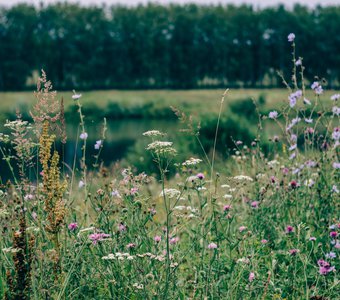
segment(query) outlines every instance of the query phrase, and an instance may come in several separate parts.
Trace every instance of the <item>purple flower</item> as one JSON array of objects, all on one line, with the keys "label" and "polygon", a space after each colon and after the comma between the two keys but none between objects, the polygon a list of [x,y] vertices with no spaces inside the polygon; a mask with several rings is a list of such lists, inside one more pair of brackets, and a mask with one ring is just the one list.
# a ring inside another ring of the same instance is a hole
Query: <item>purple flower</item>
[{"label": "purple flower", "polygon": [[217,248],[217,244],[213,243],[211,243],[208,245],[208,249],[216,249]]},{"label": "purple flower", "polygon": [[78,225],[75,221],[74,223],[70,223],[68,226],[68,229],[71,231],[75,231],[78,227]]},{"label": "purple flower", "polygon": [[229,211],[231,209],[231,205],[224,205],[223,210],[225,211]]},{"label": "purple flower", "polygon": [[121,232],[126,231],[126,225],[125,225],[122,223],[121,222],[118,226],[118,230]]},{"label": "purple flower", "polygon": [[329,98],[333,101],[338,101],[340,98],[340,94],[335,94],[333,95]]},{"label": "purple flower", "polygon": [[295,65],[298,66],[302,65],[302,60],[299,58],[300,59],[296,60]]},{"label": "purple flower", "polygon": [[309,118],[305,118],[305,122],[309,124],[313,123],[313,119]]},{"label": "purple flower", "polygon": [[196,176],[198,179],[203,180],[205,177],[203,173],[198,173]]},{"label": "purple flower", "polygon": [[337,116],[339,116],[340,112],[340,107],[334,106],[332,109],[332,113]]},{"label": "purple flower", "polygon": [[278,117],[278,112],[276,111],[271,111],[268,116],[270,117],[268,118],[275,119]]},{"label": "purple flower", "polygon": [[336,258],[336,253],[334,252],[329,252],[331,253],[327,253],[325,256],[327,257],[325,258],[332,259]]},{"label": "purple flower", "polygon": [[340,163],[338,162],[334,162],[333,164],[333,168],[336,169],[340,169]]},{"label": "purple flower", "polygon": [[315,90],[319,85],[319,82],[315,81],[314,81],[311,86],[311,89]]},{"label": "purple flower", "polygon": [[293,97],[290,96],[289,99],[290,107],[292,108],[296,105],[297,101],[297,98]]},{"label": "purple flower", "polygon": [[292,249],[290,250],[289,251],[289,252],[291,256],[294,256],[299,252],[301,251],[298,249]]},{"label": "purple flower", "polygon": [[250,281],[248,282],[252,282],[255,278],[255,274],[252,272],[250,272],[248,280]]},{"label": "purple flower", "polygon": [[340,138],[340,127],[336,127],[335,129],[334,127],[334,130],[332,134],[332,139],[336,141],[338,141]]},{"label": "purple flower", "polygon": [[337,237],[338,233],[335,231],[331,231],[330,233],[330,237],[335,238]]},{"label": "purple flower", "polygon": [[294,227],[290,225],[289,224],[286,228],[286,233],[289,234],[293,232],[294,231]]},{"label": "purple flower", "polygon": [[161,236],[155,236],[154,239],[155,242],[158,243],[161,241]]},{"label": "purple flower", "polygon": [[102,140],[97,140],[95,145],[94,146],[95,149],[98,150],[99,150],[102,144]]},{"label": "purple flower", "polygon": [[82,132],[84,133],[81,133],[79,137],[81,138],[79,139],[86,140],[88,136],[89,135],[85,132]]},{"label": "purple flower", "polygon": [[98,241],[101,241],[105,239],[110,237],[110,234],[100,233],[94,233],[89,235],[89,239],[92,241],[93,245],[96,245]]},{"label": "purple flower", "polygon": [[339,193],[339,190],[336,185],[333,185],[331,191],[334,193]]},{"label": "purple flower", "polygon": [[294,33],[290,33],[287,38],[288,38],[288,42],[294,42],[295,38],[295,34]]},{"label": "purple flower", "polygon": [[169,244],[174,244],[178,243],[179,239],[179,237],[174,237],[172,238],[171,238],[169,242],[171,243]]},{"label": "purple flower", "polygon": [[254,201],[252,202],[251,203],[251,207],[255,209],[259,207],[259,202],[258,201]]},{"label": "purple flower", "polygon": [[313,89],[315,93],[319,95],[323,93],[323,89],[322,87],[318,81],[316,81],[311,85],[311,89]]}]

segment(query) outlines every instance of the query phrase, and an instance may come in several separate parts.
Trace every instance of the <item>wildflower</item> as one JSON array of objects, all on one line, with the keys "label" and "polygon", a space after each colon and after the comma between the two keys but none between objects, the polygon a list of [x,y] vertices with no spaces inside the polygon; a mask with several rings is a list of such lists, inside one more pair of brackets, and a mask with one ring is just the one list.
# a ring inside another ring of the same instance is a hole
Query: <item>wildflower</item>
[{"label": "wildflower", "polygon": [[224,205],[223,209],[225,212],[230,210],[231,209],[231,205]]},{"label": "wildflower", "polygon": [[96,245],[98,241],[101,241],[105,239],[110,237],[110,234],[100,233],[94,233],[89,235],[89,239],[92,241],[93,245]]},{"label": "wildflower", "polygon": [[203,161],[201,159],[193,158],[192,157],[181,164],[184,166],[188,166],[195,165]]},{"label": "wildflower", "polygon": [[330,233],[330,237],[335,238],[339,235],[338,234],[336,231],[331,231]]},{"label": "wildflower", "polygon": [[336,185],[333,185],[331,191],[334,193],[339,193],[339,190]]},{"label": "wildflower", "polygon": [[77,100],[81,98],[82,96],[82,94],[74,94],[73,96],[72,94],[72,99],[75,100]]},{"label": "wildflower", "polygon": [[213,243],[211,243],[208,245],[208,249],[216,249],[217,248],[217,244]]},{"label": "wildflower", "polygon": [[154,239],[155,242],[158,243],[161,241],[161,236],[155,236]]},{"label": "wildflower", "polygon": [[126,225],[125,225],[122,223],[121,222],[118,226],[118,230],[121,232],[127,231],[126,230]]},{"label": "wildflower", "polygon": [[102,140],[97,140],[95,145],[94,146],[95,149],[98,150],[99,150],[102,145]]},{"label": "wildflower", "polygon": [[340,163],[338,162],[334,162],[332,166],[333,166],[334,169],[340,169]]},{"label": "wildflower", "polygon": [[336,258],[336,253],[334,252],[329,252],[331,253],[327,253],[325,256],[327,257],[325,258],[332,259]]},{"label": "wildflower", "polygon": [[293,232],[294,231],[294,227],[293,227],[289,225],[286,227],[286,233],[289,234]]},{"label": "wildflower", "polygon": [[305,165],[309,168],[315,167],[317,164],[315,161],[309,160],[305,162]]},{"label": "wildflower", "polygon": [[312,179],[309,179],[305,181],[305,185],[309,187],[312,187],[315,183],[316,182]]},{"label": "wildflower", "polygon": [[316,241],[316,238],[315,237],[311,237],[310,236],[309,241]]},{"label": "wildflower", "polygon": [[323,89],[321,85],[320,85],[313,91],[318,95],[319,95],[323,93]]},{"label": "wildflower", "polygon": [[298,181],[292,180],[289,184],[292,189],[294,189],[298,187],[299,185],[299,183],[297,182]]},{"label": "wildflower", "polygon": [[340,114],[340,107],[334,106],[332,109],[333,114],[337,116],[339,116]]},{"label": "wildflower", "polygon": [[338,141],[340,138],[340,127],[335,127],[337,128],[334,128],[332,135],[332,139],[336,141]]},{"label": "wildflower", "polygon": [[338,101],[340,98],[340,94],[335,94],[333,95],[329,98],[333,101]]},{"label": "wildflower", "polygon": [[298,66],[302,65],[302,61],[300,57],[299,59],[295,61],[295,65]]},{"label": "wildflower", "polygon": [[248,282],[252,282],[255,278],[255,274],[252,272],[250,272],[248,280],[250,281]]},{"label": "wildflower", "polygon": [[36,212],[32,212],[32,214],[31,215],[34,220],[38,219],[37,218],[37,213]]},{"label": "wildflower", "polygon": [[179,237],[174,237],[172,238],[171,238],[169,242],[171,243],[169,244],[174,244],[178,243],[179,239]]},{"label": "wildflower", "polygon": [[245,226],[240,226],[239,228],[239,232],[242,232],[248,228]]},{"label": "wildflower", "polygon": [[275,119],[278,117],[278,112],[276,111],[271,111],[268,116],[270,117],[268,118]]},{"label": "wildflower", "polygon": [[29,201],[27,200],[31,200],[35,197],[31,194],[28,194],[24,196],[24,200]]},{"label": "wildflower", "polygon": [[169,198],[171,199],[173,198],[177,198],[179,197],[181,193],[180,191],[176,189],[171,189],[171,188],[169,189],[165,189],[160,193],[160,197],[163,197],[164,195]]},{"label": "wildflower", "polygon": [[251,203],[251,207],[255,209],[259,207],[259,202],[258,201],[254,201],[252,202]]},{"label": "wildflower", "polygon": [[138,187],[134,187],[130,189],[130,195],[133,196],[137,195],[138,193]]},{"label": "wildflower", "polygon": [[313,119],[309,118],[305,118],[305,122],[309,124],[313,123]]},{"label": "wildflower", "polygon": [[84,187],[85,185],[84,181],[80,180],[78,186],[80,188]]},{"label": "wildflower", "polygon": [[173,143],[172,142],[164,141],[156,141],[148,145],[146,149],[152,151],[153,151],[157,154],[167,154],[174,155],[178,152],[173,148],[172,147]]},{"label": "wildflower", "polygon": [[241,141],[236,141],[236,145],[239,146],[243,144],[243,142]]},{"label": "wildflower", "polygon": [[144,132],[143,135],[144,136],[150,137],[157,136],[164,136],[165,134],[157,130],[149,130],[151,131]]},{"label": "wildflower", "polygon": [[262,238],[261,243],[264,244],[268,243],[268,240],[264,239],[263,240]]},{"label": "wildflower", "polygon": [[130,243],[126,245],[127,250],[128,249],[135,248],[136,246],[136,244],[132,243]]},{"label": "wildflower", "polygon": [[294,144],[290,146],[288,150],[291,151],[295,150],[297,148],[297,144]]},{"label": "wildflower", "polygon": [[287,38],[288,38],[288,42],[294,42],[295,38],[295,34],[294,33],[290,33]]},{"label": "wildflower", "polygon": [[291,108],[292,108],[296,105],[297,101],[298,100],[294,97],[289,97],[289,103]]},{"label": "wildflower", "polygon": [[290,250],[289,251],[289,252],[291,256],[294,256],[299,252],[301,251],[298,249],[292,249]]},{"label": "wildflower", "polygon": [[198,173],[196,176],[198,179],[203,180],[205,177],[203,173]]},{"label": "wildflower", "polygon": [[315,81],[314,81],[311,86],[311,89],[315,90],[319,85],[319,82]]},{"label": "wildflower", "polygon": [[336,270],[334,266],[332,267],[328,262],[321,259],[319,260],[318,260],[319,272],[322,275],[326,275],[331,272]]},{"label": "wildflower", "polygon": [[113,197],[117,197],[120,198],[121,197],[118,190],[114,190],[111,192],[111,196]]},{"label": "wildflower", "polygon": [[233,196],[229,194],[226,194],[222,197],[226,199],[231,199]]},{"label": "wildflower", "polygon": [[79,137],[81,138],[79,139],[86,140],[88,138],[88,134],[86,132],[82,132],[84,133],[81,133]]},{"label": "wildflower", "polygon": [[153,207],[151,208],[148,209],[148,210],[151,216],[152,214],[152,216],[156,215],[157,212],[155,208]]},{"label": "wildflower", "polygon": [[243,175],[240,175],[233,177],[235,180],[244,181],[253,181],[253,179],[251,177]]},{"label": "wildflower", "polygon": [[78,229],[78,224],[76,222],[72,222],[74,223],[70,223],[68,226],[68,229],[71,231],[76,231],[74,230]]}]

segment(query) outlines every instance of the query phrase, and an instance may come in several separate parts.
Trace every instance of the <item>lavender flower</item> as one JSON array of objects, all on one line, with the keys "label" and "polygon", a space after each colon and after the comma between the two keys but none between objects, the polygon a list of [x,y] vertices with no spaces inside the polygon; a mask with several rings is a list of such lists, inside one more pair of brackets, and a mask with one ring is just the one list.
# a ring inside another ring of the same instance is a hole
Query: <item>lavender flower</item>
[{"label": "lavender flower", "polygon": [[275,119],[278,117],[278,112],[276,111],[271,111],[268,116],[270,117],[268,118]]}]

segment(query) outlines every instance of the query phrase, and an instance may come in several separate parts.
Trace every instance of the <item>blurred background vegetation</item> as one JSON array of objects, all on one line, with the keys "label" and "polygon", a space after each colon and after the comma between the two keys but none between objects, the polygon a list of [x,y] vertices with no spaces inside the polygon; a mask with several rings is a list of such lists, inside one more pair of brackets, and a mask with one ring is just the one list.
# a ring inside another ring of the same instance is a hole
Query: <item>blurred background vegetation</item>
[{"label": "blurred background vegetation", "polygon": [[119,88],[130,89],[226,87],[281,87],[281,81],[277,79],[276,70],[280,70],[289,75],[292,67],[289,65],[291,49],[286,36],[293,31],[298,38],[297,53],[304,56],[304,64],[308,65],[305,77],[312,81],[314,75],[327,78],[329,87],[339,86],[340,64],[338,52],[340,48],[340,6],[318,7],[313,9],[298,5],[289,10],[282,6],[254,10],[252,6],[177,4],[165,5],[151,4],[126,7],[117,5],[100,7],[75,4],[59,3],[59,4],[35,6],[23,4],[0,9],[0,91],[31,89],[34,85],[39,72],[43,68],[58,90],[80,89],[85,90]]}]

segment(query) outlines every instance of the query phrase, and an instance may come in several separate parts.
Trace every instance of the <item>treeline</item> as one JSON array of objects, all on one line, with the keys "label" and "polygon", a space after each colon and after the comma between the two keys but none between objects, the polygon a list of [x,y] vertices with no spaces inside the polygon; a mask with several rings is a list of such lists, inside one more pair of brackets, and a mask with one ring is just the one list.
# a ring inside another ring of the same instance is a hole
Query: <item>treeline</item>
[{"label": "treeline", "polygon": [[228,86],[260,87],[282,85],[275,71],[282,70],[288,77],[292,66],[287,63],[291,60],[291,46],[287,41],[287,35],[293,31],[297,37],[297,54],[304,57],[303,63],[307,65],[306,77],[312,80],[314,75],[327,78],[329,86],[339,86],[340,64],[340,6],[310,9],[296,4],[293,10],[288,10],[283,6],[256,10],[250,6],[203,6],[191,4],[162,6],[155,4],[141,5],[134,7],[113,6],[94,7],[84,7],[74,4],[59,3],[52,5],[36,7],[24,4],[8,8],[0,7],[0,90],[16,90],[25,89],[33,85],[40,69],[44,69],[57,89],[147,88],[186,88]]}]

